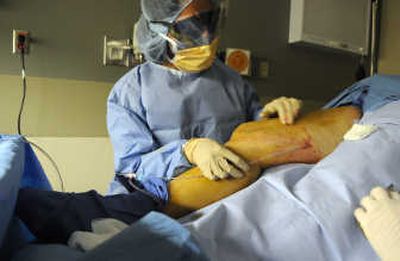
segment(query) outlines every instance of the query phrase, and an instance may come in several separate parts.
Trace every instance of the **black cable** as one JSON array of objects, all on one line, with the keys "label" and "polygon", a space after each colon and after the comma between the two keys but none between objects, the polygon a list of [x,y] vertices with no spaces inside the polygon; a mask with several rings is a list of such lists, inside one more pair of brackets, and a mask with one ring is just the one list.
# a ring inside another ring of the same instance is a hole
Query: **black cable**
[{"label": "black cable", "polygon": [[26,137],[22,135],[21,126],[23,111],[25,103],[27,87],[26,81],[25,66],[25,43],[26,39],[25,36],[20,35],[18,38],[18,49],[20,50],[21,54],[21,68],[22,66],[21,72],[23,87],[23,91],[17,123],[18,134],[23,137],[23,140],[27,143],[33,146],[43,154],[44,154],[47,159],[49,160],[56,171],[61,185],[61,191],[65,192],[64,182],[61,174],[59,169],[57,165],[50,155],[42,148],[38,145],[28,140],[27,139]]},{"label": "black cable", "polygon": [[42,148],[38,145],[31,141],[27,140],[26,136],[25,138],[24,136],[24,141],[29,144],[33,146],[43,154],[44,154],[46,158],[50,161],[53,167],[56,171],[61,185],[61,191],[64,192],[65,192],[64,182],[60,171],[56,163],[48,153]]},{"label": "black cable", "polygon": [[124,175],[116,175],[116,179],[131,193],[135,191],[137,191],[149,197],[159,205],[161,206],[164,204],[163,201],[151,193],[146,190],[143,186],[136,178],[128,177]]},{"label": "black cable", "polygon": [[25,67],[25,50],[23,46],[20,50],[21,50],[21,64],[22,66],[21,73],[23,85],[23,91],[22,98],[19,111],[17,123],[18,134],[22,136],[21,125],[22,116],[25,102],[26,95],[26,91],[27,87],[26,86]]}]

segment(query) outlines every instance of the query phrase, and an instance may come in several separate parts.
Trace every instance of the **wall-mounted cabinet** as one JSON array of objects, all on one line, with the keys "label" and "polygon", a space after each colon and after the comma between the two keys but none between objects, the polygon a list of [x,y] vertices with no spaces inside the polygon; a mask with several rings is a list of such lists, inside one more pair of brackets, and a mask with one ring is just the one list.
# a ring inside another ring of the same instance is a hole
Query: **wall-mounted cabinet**
[{"label": "wall-mounted cabinet", "polygon": [[291,0],[289,43],[300,43],[316,45],[347,51],[367,56],[369,47],[371,0]]}]

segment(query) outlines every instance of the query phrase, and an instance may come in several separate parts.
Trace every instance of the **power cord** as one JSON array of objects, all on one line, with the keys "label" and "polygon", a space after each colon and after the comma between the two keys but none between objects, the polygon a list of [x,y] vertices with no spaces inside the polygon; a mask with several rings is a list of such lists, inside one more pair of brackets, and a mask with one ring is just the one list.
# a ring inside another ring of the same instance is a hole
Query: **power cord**
[{"label": "power cord", "polygon": [[18,115],[17,126],[18,134],[22,136],[21,125],[23,111],[25,102],[26,94],[26,83],[25,64],[25,53],[26,45],[25,47],[26,37],[23,35],[19,35],[18,38],[18,43],[17,48],[20,50],[21,54],[21,63],[22,67],[21,72],[23,87],[23,91],[22,98],[20,106],[19,114]]},{"label": "power cord", "polygon": [[41,147],[33,142],[28,140],[22,133],[21,126],[23,111],[25,103],[27,87],[26,81],[25,64],[26,39],[25,35],[18,35],[18,40],[17,47],[19,51],[20,49],[21,59],[21,72],[23,87],[23,92],[21,101],[20,108],[18,115],[17,126],[18,135],[20,135],[23,139],[23,141],[35,147],[39,151],[49,160],[56,171],[60,182],[61,190],[61,191],[65,192],[64,182],[60,171],[56,163],[48,153]]},{"label": "power cord", "polygon": [[33,146],[45,156],[51,163],[53,167],[57,173],[60,183],[61,191],[64,192],[65,192],[64,182],[60,171],[56,163],[48,153],[41,147],[35,143],[31,141],[30,141],[25,137],[23,137],[25,142]]}]

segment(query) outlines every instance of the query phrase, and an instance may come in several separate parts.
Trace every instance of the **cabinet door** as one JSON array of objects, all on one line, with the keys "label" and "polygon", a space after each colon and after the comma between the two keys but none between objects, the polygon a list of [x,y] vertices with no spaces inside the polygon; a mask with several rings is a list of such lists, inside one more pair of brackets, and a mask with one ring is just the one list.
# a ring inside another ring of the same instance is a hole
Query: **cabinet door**
[{"label": "cabinet door", "polygon": [[370,0],[291,0],[291,9],[290,28],[289,43],[306,43],[320,45],[326,47],[344,50],[364,55],[368,53],[369,37],[370,19],[371,5]]}]

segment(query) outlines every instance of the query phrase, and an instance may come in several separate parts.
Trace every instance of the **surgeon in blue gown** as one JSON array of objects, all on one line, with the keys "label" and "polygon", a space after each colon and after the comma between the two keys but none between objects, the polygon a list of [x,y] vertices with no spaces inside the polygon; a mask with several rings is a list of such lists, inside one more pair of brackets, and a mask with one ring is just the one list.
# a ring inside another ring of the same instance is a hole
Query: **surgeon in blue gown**
[{"label": "surgeon in blue gown", "polygon": [[[247,163],[221,145],[227,141],[235,128],[241,123],[276,114],[284,124],[292,124],[300,109],[302,101],[292,98],[281,97],[262,107],[254,90],[240,75],[223,64],[216,56],[222,19],[226,2],[219,0],[141,0],[142,12],[136,31],[136,36],[140,50],[144,55],[147,62],[137,66],[126,74],[115,84],[108,98],[107,124],[115,155],[115,170],[117,175],[135,178],[142,182],[150,177],[157,177],[168,181],[194,165],[200,168],[204,176],[210,179],[240,178],[248,168]],[[127,189],[115,178],[108,189],[110,194],[128,193]]]}]

